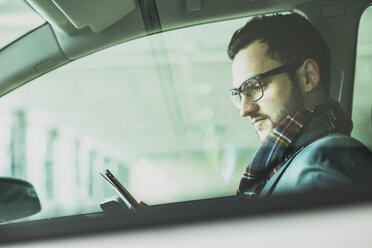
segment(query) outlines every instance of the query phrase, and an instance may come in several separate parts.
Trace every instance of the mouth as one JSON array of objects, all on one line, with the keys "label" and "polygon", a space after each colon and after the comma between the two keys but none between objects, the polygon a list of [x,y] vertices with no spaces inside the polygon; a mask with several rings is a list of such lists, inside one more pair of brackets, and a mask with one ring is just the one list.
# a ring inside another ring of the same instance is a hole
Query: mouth
[{"label": "mouth", "polygon": [[256,127],[260,126],[263,122],[263,121],[267,119],[268,118],[262,117],[258,118],[254,118],[252,121],[254,126]]}]

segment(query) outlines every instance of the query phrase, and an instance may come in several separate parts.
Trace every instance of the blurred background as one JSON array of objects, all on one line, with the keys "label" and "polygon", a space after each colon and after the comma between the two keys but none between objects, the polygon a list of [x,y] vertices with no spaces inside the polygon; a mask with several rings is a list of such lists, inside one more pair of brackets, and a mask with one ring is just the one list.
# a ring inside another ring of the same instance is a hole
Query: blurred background
[{"label": "blurred background", "polygon": [[[41,199],[43,210],[31,219],[99,211],[99,201],[116,194],[98,174],[108,168],[120,179],[136,199],[155,204],[231,195],[235,194],[241,174],[259,144],[259,140],[248,119],[239,117],[239,112],[233,105],[226,91],[232,87],[231,63],[226,54],[226,48],[233,32],[249,19],[244,18],[186,28],[133,40],[82,58],[45,75],[0,98],[0,176],[8,176],[26,179],[34,185]],[[368,26],[372,21],[372,8],[368,8],[361,19],[357,51],[356,82],[353,105],[354,130],[352,136],[360,140],[372,150],[371,98],[372,88],[372,38]],[[0,48],[31,30],[43,24],[44,20],[37,15],[21,0],[4,1],[0,2]]]}]

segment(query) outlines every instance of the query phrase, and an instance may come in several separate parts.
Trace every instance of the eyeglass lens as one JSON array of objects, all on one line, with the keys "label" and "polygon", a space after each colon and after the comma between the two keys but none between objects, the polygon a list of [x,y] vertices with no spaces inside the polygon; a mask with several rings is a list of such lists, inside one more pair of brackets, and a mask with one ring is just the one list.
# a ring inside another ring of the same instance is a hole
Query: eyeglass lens
[{"label": "eyeglass lens", "polygon": [[251,79],[251,80],[244,82],[241,87],[240,86],[241,93],[236,89],[234,89],[230,90],[230,96],[233,102],[236,107],[241,108],[242,100],[241,92],[249,101],[255,101],[259,100],[262,96],[263,95],[263,91],[261,86],[257,79]]}]

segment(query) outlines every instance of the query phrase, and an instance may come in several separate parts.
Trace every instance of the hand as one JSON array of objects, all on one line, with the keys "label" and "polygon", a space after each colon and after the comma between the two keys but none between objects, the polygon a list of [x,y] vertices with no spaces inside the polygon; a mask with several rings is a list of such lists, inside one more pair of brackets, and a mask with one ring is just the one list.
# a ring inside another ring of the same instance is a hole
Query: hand
[{"label": "hand", "polygon": [[138,201],[138,202],[141,207],[148,207],[150,206],[141,200]]}]

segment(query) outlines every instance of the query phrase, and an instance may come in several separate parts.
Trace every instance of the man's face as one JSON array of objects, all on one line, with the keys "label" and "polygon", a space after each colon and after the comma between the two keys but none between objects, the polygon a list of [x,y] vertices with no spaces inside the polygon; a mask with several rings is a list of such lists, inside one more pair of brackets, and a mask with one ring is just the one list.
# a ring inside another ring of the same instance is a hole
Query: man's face
[{"label": "man's face", "polygon": [[[243,117],[249,117],[255,129],[259,136],[262,142],[267,136],[287,115],[303,106],[303,101],[300,89],[296,82],[292,82],[286,73],[279,74],[265,78],[260,82],[263,84],[264,94],[262,98],[256,102],[251,102],[242,95],[242,106],[239,113]],[[254,76],[268,71],[283,65],[278,61],[272,59],[266,55],[267,45],[257,41],[237,53],[233,61],[232,69],[233,83],[233,88],[238,88],[245,80]]]}]

